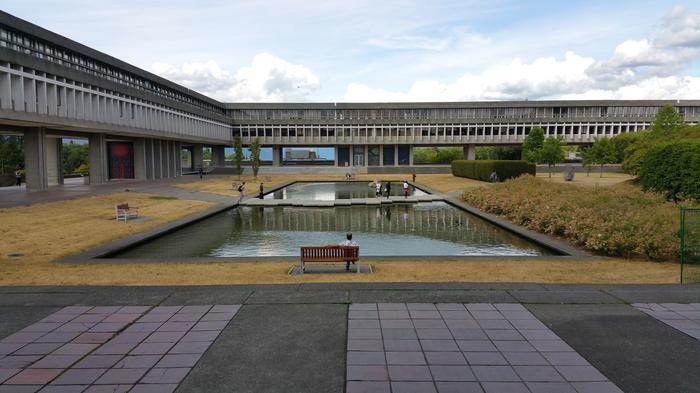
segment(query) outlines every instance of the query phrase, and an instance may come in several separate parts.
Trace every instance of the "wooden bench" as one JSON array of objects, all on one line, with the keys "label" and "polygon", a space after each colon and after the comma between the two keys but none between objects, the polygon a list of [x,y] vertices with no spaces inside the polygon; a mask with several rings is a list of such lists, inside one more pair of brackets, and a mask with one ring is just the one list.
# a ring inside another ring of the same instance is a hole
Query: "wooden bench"
[{"label": "wooden bench", "polygon": [[310,262],[345,262],[349,265],[350,262],[355,263],[357,268],[357,273],[360,273],[359,254],[359,246],[348,246],[333,245],[329,246],[304,246],[300,247],[300,270],[302,275],[305,271],[305,263]]},{"label": "wooden bench", "polygon": [[117,221],[122,220],[126,221],[130,218],[134,218],[138,217],[138,207],[130,207],[127,202],[123,204],[115,205],[115,213]]}]

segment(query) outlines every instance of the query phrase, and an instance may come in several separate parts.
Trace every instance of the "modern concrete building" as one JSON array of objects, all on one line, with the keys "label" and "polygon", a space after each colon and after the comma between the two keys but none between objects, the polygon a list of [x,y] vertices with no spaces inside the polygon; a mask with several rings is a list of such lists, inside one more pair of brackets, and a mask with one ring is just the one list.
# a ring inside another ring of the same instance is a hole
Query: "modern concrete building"
[{"label": "modern concrete building", "polygon": [[[594,138],[641,130],[649,125],[661,105],[675,105],[690,124],[700,120],[700,100],[684,101],[533,101],[499,102],[385,103],[318,103],[258,104],[222,103],[47,30],[0,11],[0,134],[24,134],[26,178],[29,191],[46,189],[49,183],[62,183],[61,158],[61,138],[83,138],[90,142],[90,183],[95,184],[118,178],[157,179],[178,176],[203,165],[203,147],[212,148],[212,165],[224,166],[224,148],[231,145],[233,137],[240,136],[245,146],[258,137],[262,145],[273,149],[273,165],[283,165],[282,149],[293,147],[334,147],[336,166],[392,166],[413,165],[412,148],[416,146],[463,146],[466,158],[475,158],[475,146],[520,144],[533,126],[542,126],[548,135],[558,135],[571,144],[590,144]],[[190,150],[192,168],[182,168],[180,158],[182,149]]]}]

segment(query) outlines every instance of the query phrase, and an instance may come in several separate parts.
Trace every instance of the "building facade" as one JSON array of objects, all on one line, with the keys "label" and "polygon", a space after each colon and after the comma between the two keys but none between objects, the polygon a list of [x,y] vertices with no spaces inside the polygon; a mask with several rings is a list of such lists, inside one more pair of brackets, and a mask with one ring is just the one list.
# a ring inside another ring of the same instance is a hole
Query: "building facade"
[{"label": "building facade", "polygon": [[[84,138],[90,143],[90,183],[97,184],[117,178],[155,179],[179,176],[202,165],[202,148],[212,148],[214,166],[224,166],[224,148],[230,146],[234,137],[240,136],[245,146],[258,137],[263,146],[273,148],[273,165],[282,165],[282,149],[292,147],[335,147],[334,164],[340,166],[385,166],[412,165],[412,147],[417,146],[463,146],[466,158],[474,158],[475,146],[520,144],[533,126],[542,126],[547,135],[561,136],[569,144],[588,144],[596,138],[637,131],[648,127],[660,105],[675,105],[689,123],[697,123],[700,118],[700,100],[668,101],[549,101],[398,103],[315,103],[263,104],[222,103],[47,30],[0,11],[0,134],[24,134],[27,185],[29,190],[45,190],[50,183],[61,183],[61,138]],[[183,149],[190,150],[192,167],[182,169],[180,157]]]}]

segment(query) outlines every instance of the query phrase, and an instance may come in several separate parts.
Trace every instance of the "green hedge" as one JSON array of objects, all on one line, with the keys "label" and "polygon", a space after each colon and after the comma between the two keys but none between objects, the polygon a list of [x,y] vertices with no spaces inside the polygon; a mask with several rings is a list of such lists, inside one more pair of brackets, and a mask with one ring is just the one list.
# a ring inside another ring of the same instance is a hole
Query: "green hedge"
[{"label": "green hedge", "polygon": [[528,174],[535,175],[536,171],[536,166],[525,161],[517,160],[456,160],[452,162],[452,173],[454,176],[470,178],[485,181],[489,181],[490,175],[494,170],[498,174],[499,180],[503,181],[512,178],[516,178],[523,174]]},{"label": "green hedge", "polygon": [[641,161],[639,176],[642,187],[645,191],[653,191],[663,193],[667,199],[674,201],[688,199],[700,200],[700,143],[694,142],[680,142],[654,146],[645,153]]}]

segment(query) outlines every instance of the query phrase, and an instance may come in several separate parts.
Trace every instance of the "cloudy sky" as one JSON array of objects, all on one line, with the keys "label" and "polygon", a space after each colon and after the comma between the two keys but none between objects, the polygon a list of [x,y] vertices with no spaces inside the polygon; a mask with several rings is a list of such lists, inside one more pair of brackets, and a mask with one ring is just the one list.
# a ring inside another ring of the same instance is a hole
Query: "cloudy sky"
[{"label": "cloudy sky", "polygon": [[247,0],[220,2],[211,0],[112,1],[96,0],[3,0],[2,10],[223,101],[255,102],[304,101],[329,102],[432,101],[539,99],[653,99],[700,98],[700,3],[696,0],[683,2],[634,0],[542,1],[493,0],[401,1],[337,0]]}]

